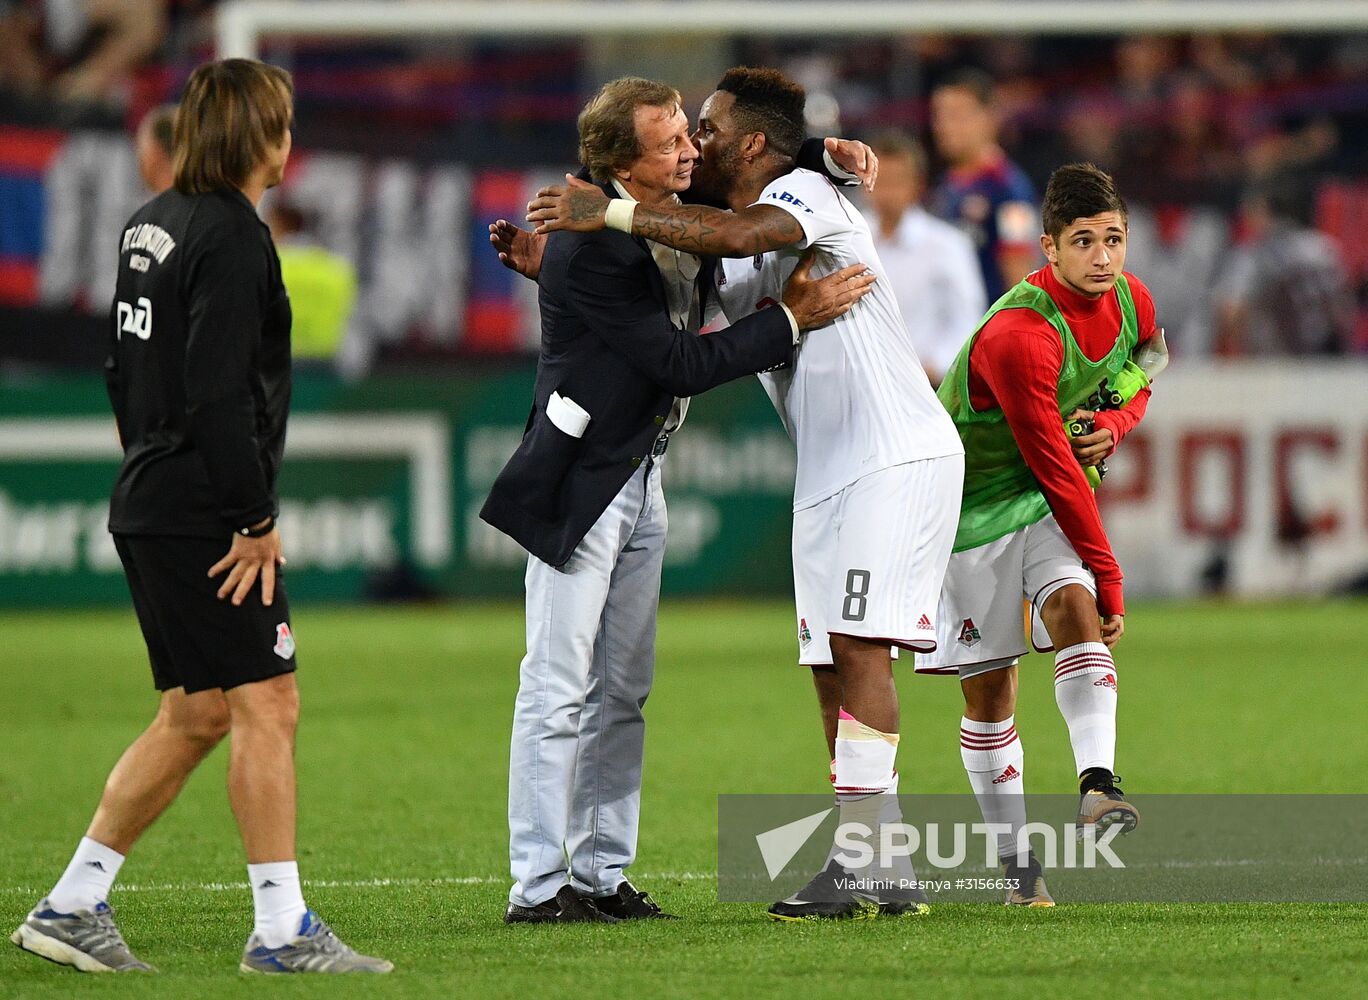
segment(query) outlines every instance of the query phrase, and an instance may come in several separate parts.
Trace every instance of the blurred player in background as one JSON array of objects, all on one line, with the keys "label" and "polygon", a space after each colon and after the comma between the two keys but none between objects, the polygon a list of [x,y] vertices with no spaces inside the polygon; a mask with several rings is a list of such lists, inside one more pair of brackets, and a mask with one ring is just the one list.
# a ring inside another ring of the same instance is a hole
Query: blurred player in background
[{"label": "blurred player in background", "polygon": [[871,143],[880,162],[880,181],[868,197],[877,218],[875,244],[913,344],[932,385],[936,387],[987,306],[981,273],[974,245],[960,229],[930,214],[921,204],[926,188],[926,157],[920,145],[909,133],[894,131],[879,136]]},{"label": "blurred player in background", "polygon": [[[790,366],[760,377],[797,449],[793,544],[800,664],[810,666],[819,698],[842,821],[876,828],[898,821],[895,762],[901,721],[889,647],[935,649],[934,614],[955,528],[964,458],[951,422],[932,392],[886,279],[828,330],[815,331],[795,350]],[[628,220],[613,219],[612,226],[681,251],[719,256],[714,282],[727,319],[735,322],[775,304],[804,251],[813,251],[822,274],[862,260],[878,275],[882,270],[868,223],[824,176],[793,167],[804,127],[805,92],[775,70],[739,68],[726,73],[702,108],[696,133],[703,154],[693,180],[697,196],[732,208],[637,206]],[[780,920],[837,919],[924,912],[926,895],[916,888],[856,889],[835,857],[801,891],[769,909]],[[594,229],[607,224],[604,197],[589,185],[547,190],[528,208],[542,229]],[[878,882],[907,884],[916,877],[909,867],[876,875]]]},{"label": "blurred player in background", "polygon": [[[936,652],[918,656],[917,671],[958,674],[967,703],[960,727],[962,759],[986,822],[1010,825],[997,842],[1006,877],[1015,881],[1006,902],[1026,906],[1052,906],[1036,857],[1019,857],[1016,836],[1025,823],[1023,747],[1014,727],[1018,661],[1026,651],[1022,626],[1022,597],[1031,602],[1033,643],[1039,651],[1055,650],[1055,698],[1069,730],[1080,786],[1079,825],[1135,827],[1139,813],[1123,798],[1115,773],[1117,673],[1111,650],[1124,633],[1122,574],[1110,547],[1085,469],[1107,457],[1144,415],[1150,391],[1146,384],[1123,408],[1096,412],[1080,408],[1127,367],[1138,344],[1156,336],[1155,307],[1146,287],[1124,271],[1128,211],[1110,176],[1089,163],[1060,167],[1050,178],[1043,206],[1045,267],[1029,275],[993,305],[951,367],[938,393],[965,443],[966,472],[959,527],[941,601]],[[1092,421],[1095,430],[1070,440],[1064,425],[1067,417]]]},{"label": "blurred player in background", "polygon": [[290,291],[292,311],[291,345],[294,362],[309,365],[331,364],[347,336],[357,295],[358,279],[355,267],[346,257],[327,248],[311,237],[305,214],[285,197],[276,196],[266,215],[278,256],[283,280]]},{"label": "blurred player in background", "polygon": [[173,135],[176,105],[160,105],[148,112],[141,120],[135,133],[134,144],[140,176],[148,190],[158,195],[174,185],[174,158]]},{"label": "blurred player in background", "polygon": [[129,950],[106,899],[129,850],[173,801],[197,765],[231,732],[228,792],[247,856],[256,919],[239,966],[245,972],[389,972],[392,964],[350,950],[304,903],[297,864],[294,746],[299,704],[289,607],[277,567],[283,565],[276,488],[291,389],[290,306],[269,233],[255,211],[266,189],[279,183],[292,146],[293,87],[289,73],[253,60],[231,59],[198,67],[187,82],[175,123],[175,186],[142,206],[123,232],[106,376],[125,457],[111,499],[109,525],[128,581],[160,699],[156,718],[114,766],[87,832],[58,882],[11,937],[23,949],[86,972],[153,971]]},{"label": "blurred player in background", "polygon": [[1264,180],[1254,186],[1244,199],[1244,215],[1251,239],[1231,254],[1228,267],[1214,291],[1218,328],[1217,353],[1228,356],[1271,357],[1308,357],[1347,354],[1352,344],[1355,313],[1354,293],[1343,262],[1344,254],[1336,242],[1311,224],[1311,196],[1297,177],[1285,175]]},{"label": "blurred player in background", "polygon": [[931,125],[937,150],[949,168],[933,198],[932,211],[963,229],[976,246],[988,301],[993,301],[1039,265],[1037,242],[1039,222],[1033,187],[1023,171],[1008,159],[998,141],[999,120],[992,79],[980,70],[963,70],[936,86],[930,99]]}]

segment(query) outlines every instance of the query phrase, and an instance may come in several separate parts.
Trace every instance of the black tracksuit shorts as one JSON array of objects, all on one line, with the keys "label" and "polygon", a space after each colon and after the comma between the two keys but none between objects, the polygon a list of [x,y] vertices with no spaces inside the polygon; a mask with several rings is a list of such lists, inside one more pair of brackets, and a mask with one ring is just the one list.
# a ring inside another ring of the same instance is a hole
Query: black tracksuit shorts
[{"label": "black tracksuit shorts", "polygon": [[210,580],[208,570],[228,552],[232,539],[115,534],[114,541],[128,581],[135,609],[147,646],[156,690],[183,688],[187,694],[210,689],[228,689],[296,670],[295,645],[282,573],[278,567],[272,606],[263,606],[259,580],[239,607],[216,595],[227,573]]}]

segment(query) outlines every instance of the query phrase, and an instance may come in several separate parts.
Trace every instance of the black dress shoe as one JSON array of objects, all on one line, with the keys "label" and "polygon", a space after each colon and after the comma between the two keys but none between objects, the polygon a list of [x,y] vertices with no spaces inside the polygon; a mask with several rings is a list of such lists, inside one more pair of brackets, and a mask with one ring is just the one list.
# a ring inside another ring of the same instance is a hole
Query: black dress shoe
[{"label": "black dress shoe", "polygon": [[510,903],[504,916],[505,924],[567,922],[587,922],[618,923],[619,918],[600,911],[593,900],[579,895],[570,886],[563,886],[552,899],[532,907]]},{"label": "black dress shoe", "polygon": [[665,913],[650,897],[647,893],[636,889],[629,881],[623,880],[612,895],[591,898],[593,905],[602,913],[621,920],[644,919],[677,919],[676,915]]}]

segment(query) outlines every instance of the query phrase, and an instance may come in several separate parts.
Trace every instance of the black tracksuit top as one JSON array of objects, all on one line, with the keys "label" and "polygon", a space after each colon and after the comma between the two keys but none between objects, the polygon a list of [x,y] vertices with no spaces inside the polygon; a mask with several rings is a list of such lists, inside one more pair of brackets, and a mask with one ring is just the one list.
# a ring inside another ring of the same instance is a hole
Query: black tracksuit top
[{"label": "black tracksuit top", "polygon": [[246,197],[235,189],[187,196],[172,189],[147,202],[130,220],[121,235],[116,292],[109,319],[109,355],[105,363],[107,386],[125,456],[111,498],[109,528],[116,534],[183,535],[220,538],[277,513],[276,479],[282,457],[291,387],[290,337],[291,313],[271,235]]}]

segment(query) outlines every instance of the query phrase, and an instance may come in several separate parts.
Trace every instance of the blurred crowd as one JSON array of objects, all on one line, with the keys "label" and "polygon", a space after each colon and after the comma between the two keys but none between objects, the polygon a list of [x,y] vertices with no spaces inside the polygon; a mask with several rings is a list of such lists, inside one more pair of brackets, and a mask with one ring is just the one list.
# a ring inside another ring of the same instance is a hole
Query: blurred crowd
[{"label": "blurred crowd", "polygon": [[[1037,260],[1021,210],[1057,164],[1087,159],[1112,172],[1131,203],[1148,208],[1156,237],[1170,242],[1198,209],[1218,213],[1230,225],[1201,284],[1211,312],[1188,346],[1205,354],[1337,353],[1368,348],[1368,228],[1351,222],[1368,214],[1368,33],[1342,35],[900,37],[876,40],[736,40],[707,56],[698,81],[679,81],[692,101],[714,62],[777,65],[808,88],[812,132],[883,138],[910,190],[903,209],[879,208],[889,254],[898,254],[896,230],[945,233],[903,214],[921,206],[968,232],[980,256],[988,302]],[[404,42],[300,44],[267,51],[297,74],[299,143],[306,148],[512,168],[541,167],[574,159],[574,113],[606,68],[589,41],[412,40]],[[151,109],[173,98],[192,65],[212,54],[212,0],[0,0],[0,124],[134,129]],[[962,105],[955,118],[983,109],[991,128],[986,143],[1015,171],[990,233],[974,232],[974,190],[956,190],[973,179],[949,125],[936,126],[935,93],[969,70],[989,81],[991,97]],[[961,300],[977,304],[983,291],[966,286]]]},{"label": "blurred crowd", "polygon": [[965,66],[980,67],[996,79],[1004,126],[1003,143],[1034,177],[1058,163],[1082,159],[1107,165],[1136,200],[1195,202],[1236,208],[1245,182],[1291,169],[1364,174],[1368,163],[1368,35],[1138,35],[1116,38],[1066,37],[956,39],[947,37],[902,38],[865,45],[826,45],[795,53],[789,45],[749,44],[745,56],[786,66],[813,92],[831,94],[847,122],[926,122],[928,97],[941,78]]},{"label": "blurred crowd", "polygon": [[0,119],[7,123],[65,126],[106,126],[137,116],[179,87],[195,61],[212,55],[212,0],[0,0]]}]

